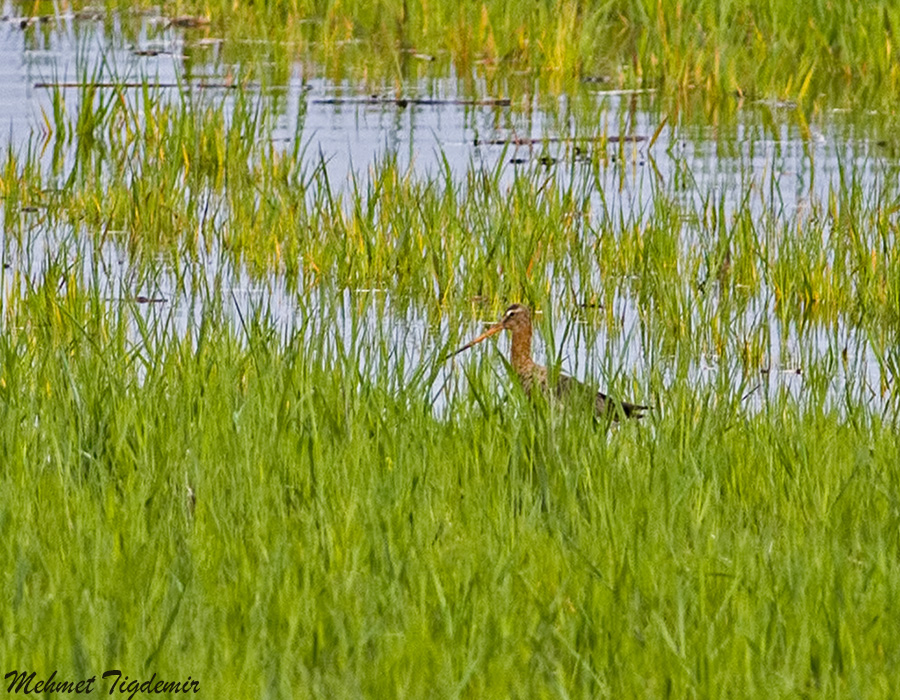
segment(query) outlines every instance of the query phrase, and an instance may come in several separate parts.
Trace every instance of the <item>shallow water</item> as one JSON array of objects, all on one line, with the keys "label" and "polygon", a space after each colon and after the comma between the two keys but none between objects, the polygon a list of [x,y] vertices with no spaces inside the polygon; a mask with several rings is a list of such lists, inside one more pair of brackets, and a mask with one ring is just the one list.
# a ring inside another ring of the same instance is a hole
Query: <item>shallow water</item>
[{"label": "shallow water", "polygon": [[[820,211],[850,172],[867,190],[896,175],[896,165],[864,118],[835,113],[819,115],[816,124],[798,118],[792,105],[761,103],[741,105],[734,126],[718,127],[694,123],[667,124],[656,134],[662,120],[653,93],[622,93],[585,85],[580,94],[552,100],[538,95],[506,103],[476,76],[461,77],[438,68],[402,85],[400,102],[397,87],[331,80],[307,62],[297,61],[286,76],[266,75],[266,87],[248,86],[260,104],[278,113],[274,145],[289,152],[297,143],[310,168],[322,163],[337,190],[366,177],[371,167],[389,155],[420,177],[436,177],[447,168],[461,182],[472,169],[501,170],[503,183],[510,184],[519,172],[531,170],[590,194],[591,212],[585,236],[607,221],[643,228],[653,218],[655,197],[661,189],[677,192],[682,181],[685,212],[703,211],[712,203],[727,219],[748,208],[755,218],[768,218],[789,227]],[[13,271],[34,282],[44,274],[61,242],[69,243],[68,256],[114,305],[126,296],[166,300],[141,306],[139,313],[173,332],[189,333],[203,315],[203,295],[214,289],[231,297],[231,321],[254,309],[264,309],[288,339],[337,327],[334,346],[378,346],[367,341],[374,334],[394,350],[385,357],[359,349],[362,371],[378,372],[401,356],[409,368],[479,329],[476,324],[454,329],[455,318],[433,328],[416,309],[395,310],[388,290],[344,290],[341,303],[317,320],[308,313],[315,303],[291,293],[277,274],[263,281],[232,267],[220,250],[201,252],[178,276],[166,260],[137,267],[113,242],[95,249],[83,232],[44,228],[37,218],[26,247],[3,235],[3,300],[23,292],[27,285],[15,283]],[[27,25],[7,2],[0,28],[0,150],[43,145],[41,160],[49,162],[47,116],[53,113],[53,85],[88,81],[113,84],[149,82],[176,101],[181,90],[229,98],[231,70],[221,43],[208,33],[166,28],[166,19],[155,14],[98,18],[66,16]],[[752,378],[713,353],[695,363],[691,371],[700,385],[725,368],[751,404],[762,405],[768,396],[783,390],[802,398],[805,370],[844,354],[832,391],[838,404],[848,392],[876,407],[882,405],[884,379],[864,331],[840,321],[836,327],[784,325],[776,312],[770,290],[763,288],[734,324],[768,328],[767,372]],[[676,362],[641,332],[641,314],[635,300],[622,295],[613,302],[622,327],[613,337],[596,331],[589,318],[566,319],[553,311],[541,326],[553,336],[536,347],[539,356],[578,376],[606,385],[627,377],[632,388],[644,385],[649,362]],[[550,292],[562,300],[580,280],[571,273]],[[440,407],[442,387],[457,374],[450,364],[435,381],[435,401]],[[688,219],[680,244],[697,246],[699,231]],[[67,113],[77,114],[78,88],[65,88]],[[599,136],[613,137],[600,146]]]}]

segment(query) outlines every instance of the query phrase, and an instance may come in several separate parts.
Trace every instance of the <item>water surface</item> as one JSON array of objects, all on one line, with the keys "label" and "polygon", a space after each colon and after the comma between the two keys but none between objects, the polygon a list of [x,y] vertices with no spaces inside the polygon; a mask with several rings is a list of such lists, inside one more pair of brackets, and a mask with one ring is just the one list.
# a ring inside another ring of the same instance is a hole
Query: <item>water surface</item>
[{"label": "water surface", "polygon": [[[160,13],[125,15],[62,15],[37,23],[18,16],[8,2],[0,28],[0,149],[35,153],[48,172],[61,139],[53,100],[62,96],[64,114],[75,120],[86,83],[97,85],[97,93],[122,95],[143,110],[145,84],[160,101],[175,104],[186,99],[230,111],[239,93],[274,119],[274,129],[259,136],[278,150],[302,160],[304,168],[323,168],[336,194],[354,189],[385,159],[396,159],[399,169],[423,180],[450,177],[462,185],[473,171],[498,172],[505,187],[523,175],[550,179],[587,197],[590,205],[581,229],[584,239],[654,226],[661,192],[685,211],[679,243],[685,252],[703,243],[710,227],[698,218],[709,211],[729,222],[744,213],[788,232],[819,218],[850,178],[865,191],[879,192],[897,178],[896,163],[879,136],[876,116],[819,113],[810,120],[789,103],[738,103],[731,123],[711,125],[696,120],[668,122],[651,90],[611,91],[587,82],[577,94],[556,96],[508,90],[478,74],[460,76],[444,61],[410,56],[415,76],[400,83],[375,85],[358,75],[335,78],[305,58],[283,65],[256,63],[256,78],[241,82],[241,71],[268,47],[229,46],[206,30],[175,27]],[[223,295],[233,324],[247,311],[263,309],[287,340],[334,331],[333,347],[389,347],[390,353],[358,350],[363,373],[383,371],[383,364],[414,368],[492,320],[500,309],[490,305],[474,319],[449,316],[436,326],[424,311],[395,300],[390,289],[344,289],[316,315],[316,295],[300,294],[274,270],[268,276],[251,273],[216,246],[198,251],[191,261],[138,260],[112,240],[96,246],[94,232],[46,222],[30,211],[27,239],[3,231],[3,302],[34,287],[62,253],[111,304],[145,299],[138,313],[177,333],[190,333],[203,316],[206,294]],[[691,373],[700,385],[724,372],[748,402],[762,405],[773,392],[788,391],[802,398],[805,371],[832,366],[834,400],[839,403],[847,394],[880,407],[886,383],[865,329],[847,321],[795,324],[779,314],[773,290],[763,284],[730,323],[749,336],[764,326],[769,341],[764,372],[749,377],[736,358],[710,353],[693,362]],[[614,300],[613,314],[622,320],[616,333],[600,330],[588,304],[581,312],[571,290],[601,287],[604,271],[595,265],[584,280],[561,260],[549,295],[556,305],[539,317],[548,338],[537,345],[538,359],[560,363],[565,370],[590,381],[645,389],[652,364],[677,366],[676,352],[648,334],[639,302],[623,291]],[[60,182],[78,157],[74,139],[62,145]],[[442,373],[434,385],[437,404],[448,378]],[[687,324],[701,325],[701,313],[688,310]],[[459,380],[453,365],[443,370]]]}]

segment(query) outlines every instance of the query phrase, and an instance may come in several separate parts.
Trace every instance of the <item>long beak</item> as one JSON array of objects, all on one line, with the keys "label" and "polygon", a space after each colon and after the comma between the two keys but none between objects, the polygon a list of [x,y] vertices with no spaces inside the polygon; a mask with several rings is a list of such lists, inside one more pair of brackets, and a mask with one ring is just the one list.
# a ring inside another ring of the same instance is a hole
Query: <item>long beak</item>
[{"label": "long beak", "polygon": [[498,333],[504,329],[502,323],[498,323],[489,328],[483,333],[468,343],[449,355],[447,359],[456,355],[468,349],[490,337]]}]

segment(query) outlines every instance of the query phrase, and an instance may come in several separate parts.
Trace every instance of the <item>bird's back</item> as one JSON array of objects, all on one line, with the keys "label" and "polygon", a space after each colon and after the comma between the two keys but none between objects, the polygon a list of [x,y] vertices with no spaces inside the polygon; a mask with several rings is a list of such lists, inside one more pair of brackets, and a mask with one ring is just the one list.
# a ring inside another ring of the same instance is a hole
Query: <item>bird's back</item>
[{"label": "bird's back", "polygon": [[613,400],[601,392],[596,391],[573,377],[561,374],[552,383],[546,367],[533,363],[516,371],[524,392],[533,399],[533,392],[537,391],[546,397],[553,396],[570,404],[589,406],[593,400],[593,412],[598,417],[610,417],[615,420],[622,416],[629,418],[640,418],[648,407],[641,405]]}]

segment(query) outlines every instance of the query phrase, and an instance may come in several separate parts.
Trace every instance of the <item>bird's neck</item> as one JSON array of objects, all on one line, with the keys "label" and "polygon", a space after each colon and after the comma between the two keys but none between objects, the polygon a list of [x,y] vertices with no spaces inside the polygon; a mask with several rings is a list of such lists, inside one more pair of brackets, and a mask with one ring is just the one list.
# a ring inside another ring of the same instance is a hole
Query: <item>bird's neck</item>
[{"label": "bird's neck", "polygon": [[511,347],[511,362],[514,369],[518,373],[527,372],[534,364],[532,357],[532,329],[528,327],[516,329],[512,334]]}]

